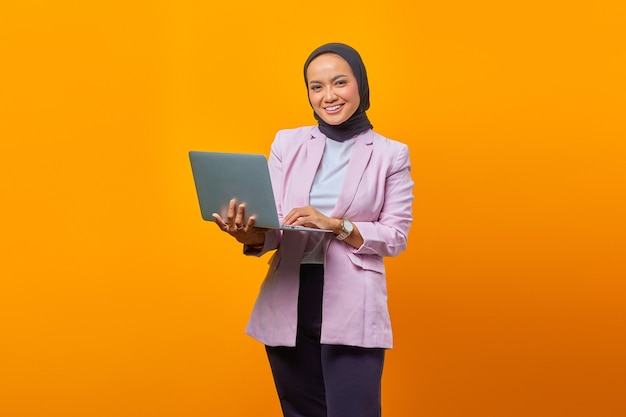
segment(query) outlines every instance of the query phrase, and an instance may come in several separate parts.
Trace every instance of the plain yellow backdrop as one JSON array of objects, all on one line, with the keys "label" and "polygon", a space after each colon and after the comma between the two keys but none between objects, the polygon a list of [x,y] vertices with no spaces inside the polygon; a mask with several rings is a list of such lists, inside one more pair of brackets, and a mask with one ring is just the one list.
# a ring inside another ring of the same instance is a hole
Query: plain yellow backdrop
[{"label": "plain yellow backdrop", "polygon": [[241,248],[199,216],[187,155],[189,149],[267,153],[276,130],[314,123],[302,76],[302,64],[310,51],[326,41],[348,42],[361,52],[369,71],[372,107],[368,114],[378,132],[409,144],[415,183],[414,221],[406,253],[386,261],[396,348],[388,353],[382,391],[385,417],[614,417],[626,415],[626,126],[626,16],[623,2],[604,0],[594,2],[388,1],[368,4],[357,1],[300,3],[289,1],[27,1],[1,3],[0,14],[0,415],[8,417],[108,417],[279,416],[279,406],[262,346],[242,333],[268,260],[241,256]]}]

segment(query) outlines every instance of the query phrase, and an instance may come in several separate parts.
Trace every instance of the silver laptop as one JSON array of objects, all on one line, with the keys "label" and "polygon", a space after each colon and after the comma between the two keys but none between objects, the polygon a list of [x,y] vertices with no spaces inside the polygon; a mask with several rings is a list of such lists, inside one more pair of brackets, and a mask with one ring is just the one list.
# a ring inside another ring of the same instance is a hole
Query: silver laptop
[{"label": "silver laptop", "polygon": [[266,156],[259,154],[249,154],[190,151],[189,156],[202,218],[207,221],[215,221],[211,213],[218,213],[226,220],[229,202],[232,198],[236,199],[238,204],[245,203],[245,223],[251,215],[255,215],[255,226],[264,228],[301,231],[332,232],[327,230],[297,226],[283,225],[279,223]]}]

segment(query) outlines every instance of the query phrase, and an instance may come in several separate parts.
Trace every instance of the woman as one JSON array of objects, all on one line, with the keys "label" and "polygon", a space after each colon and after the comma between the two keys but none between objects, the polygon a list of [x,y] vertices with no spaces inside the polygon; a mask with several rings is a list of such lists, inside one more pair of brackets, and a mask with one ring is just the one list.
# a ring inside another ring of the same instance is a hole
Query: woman
[{"label": "woman", "polygon": [[231,200],[227,218],[214,214],[218,226],[244,244],[244,253],[257,256],[276,249],[246,330],[248,334],[265,344],[282,408],[285,417],[368,417],[380,416],[380,389],[385,349],[392,347],[392,336],[387,305],[386,279],[383,256],[396,256],[405,249],[412,216],[411,208],[413,183],[410,176],[410,164],[407,146],[374,133],[366,114],[369,104],[369,88],[365,67],[357,51],[345,44],[332,43],[316,48],[305,62],[304,73],[309,101],[319,125],[279,131],[272,145],[269,166],[279,216],[285,224],[332,230],[332,233],[292,231],[270,231],[254,227],[254,216],[246,220],[244,205]]}]

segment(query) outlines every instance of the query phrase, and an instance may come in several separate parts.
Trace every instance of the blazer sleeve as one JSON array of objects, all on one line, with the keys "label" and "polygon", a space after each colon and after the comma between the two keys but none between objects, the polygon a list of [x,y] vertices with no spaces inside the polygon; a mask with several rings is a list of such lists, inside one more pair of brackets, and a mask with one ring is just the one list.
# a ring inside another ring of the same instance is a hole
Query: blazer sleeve
[{"label": "blazer sleeve", "polygon": [[[274,141],[271,147],[268,164],[274,197],[279,220],[283,218],[281,199],[282,193],[282,166],[282,157],[278,143],[278,138],[281,132],[278,132]],[[278,230],[270,230],[265,233],[265,239],[263,247],[259,250],[255,250],[246,245],[243,248],[243,254],[253,256],[260,256],[269,251],[277,249],[280,245],[282,235],[282,231]]]},{"label": "blazer sleeve", "polygon": [[365,241],[359,249],[351,248],[354,253],[361,255],[395,256],[406,249],[408,233],[412,221],[413,183],[411,176],[411,170],[408,146],[404,144],[400,144],[399,152],[397,152],[395,160],[391,166],[385,179],[384,192],[384,203],[377,220],[370,222],[355,221],[355,223]]}]

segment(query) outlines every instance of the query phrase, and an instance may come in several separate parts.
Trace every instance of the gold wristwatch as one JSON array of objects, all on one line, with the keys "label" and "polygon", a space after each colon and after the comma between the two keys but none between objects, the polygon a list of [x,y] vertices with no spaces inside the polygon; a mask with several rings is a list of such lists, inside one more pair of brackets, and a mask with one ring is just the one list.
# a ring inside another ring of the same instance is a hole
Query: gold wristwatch
[{"label": "gold wristwatch", "polygon": [[343,219],[341,223],[341,232],[337,235],[336,236],[337,239],[341,241],[345,239],[350,236],[354,229],[353,225],[349,220]]}]

